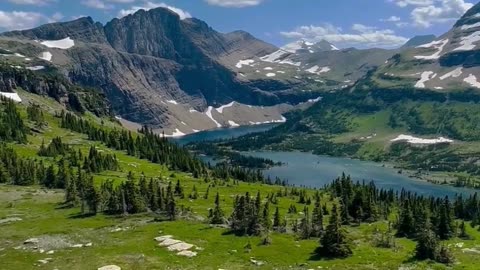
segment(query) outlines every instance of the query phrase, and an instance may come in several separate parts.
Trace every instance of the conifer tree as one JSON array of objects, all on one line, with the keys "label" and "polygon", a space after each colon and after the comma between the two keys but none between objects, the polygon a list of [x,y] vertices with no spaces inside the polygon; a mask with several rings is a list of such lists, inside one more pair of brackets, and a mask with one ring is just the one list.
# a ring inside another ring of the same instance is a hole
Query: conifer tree
[{"label": "conifer tree", "polygon": [[262,215],[262,222],[263,230],[269,231],[272,227],[272,222],[270,218],[270,214],[269,203],[268,200],[264,205]]},{"label": "conifer tree", "polygon": [[213,210],[211,215],[210,222],[212,224],[223,224],[224,222],[224,215],[223,211],[220,206],[220,200],[219,193],[217,192],[215,200],[215,206]]},{"label": "conifer tree", "polygon": [[320,256],[331,257],[342,257],[340,258],[351,256],[353,253],[351,248],[351,244],[346,231],[342,226],[341,216],[340,214],[341,210],[338,210],[337,204],[335,203],[332,209],[328,226],[326,228],[325,233],[322,237],[320,241],[321,246],[319,247],[317,251]]},{"label": "conifer tree", "polygon": [[310,220],[309,208],[305,206],[304,210],[304,214],[299,226],[299,237],[302,239],[309,239],[311,235],[312,231],[312,226]]},{"label": "conifer tree", "polygon": [[177,213],[176,204],[174,196],[170,188],[170,192],[167,193],[166,198],[167,196],[166,207],[166,211],[167,215],[170,220],[170,221],[174,221],[176,219]]},{"label": "conifer tree", "polygon": [[424,260],[429,259],[434,260],[437,258],[438,246],[438,240],[435,234],[431,229],[430,227],[426,227],[428,228],[424,228],[418,236],[417,243],[415,250],[415,258],[419,260]]},{"label": "conifer tree", "polygon": [[450,239],[453,235],[454,233],[452,213],[450,203],[448,197],[446,197],[440,207],[439,213],[438,224],[437,232],[439,237],[441,240],[445,240]]},{"label": "conifer tree", "polygon": [[324,229],[323,220],[323,213],[322,208],[320,204],[319,198],[317,198],[312,214],[312,236],[315,237],[320,237],[322,234]]},{"label": "conifer tree", "polygon": [[279,207],[276,207],[275,214],[274,212],[273,225],[273,229],[278,232],[282,231],[281,230],[282,224],[282,219],[279,211]]},{"label": "conifer tree", "polygon": [[466,231],[466,226],[464,221],[463,220],[460,224],[459,228],[460,232],[459,231],[458,237],[464,239],[470,239],[470,237]]},{"label": "conifer tree", "polygon": [[410,207],[410,203],[409,200],[405,200],[402,205],[400,212],[399,221],[396,235],[400,237],[413,237],[415,233],[413,214]]}]

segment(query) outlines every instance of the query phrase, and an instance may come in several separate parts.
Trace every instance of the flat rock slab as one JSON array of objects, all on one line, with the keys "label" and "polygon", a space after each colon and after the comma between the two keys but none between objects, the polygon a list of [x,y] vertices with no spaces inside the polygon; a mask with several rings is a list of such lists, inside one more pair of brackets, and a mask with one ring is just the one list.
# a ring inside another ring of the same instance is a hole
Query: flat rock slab
[{"label": "flat rock slab", "polygon": [[469,248],[466,248],[462,249],[463,254],[464,253],[475,254],[480,254],[480,250]]},{"label": "flat rock slab", "polygon": [[168,250],[171,251],[184,251],[189,249],[193,247],[193,246],[194,245],[183,242],[181,242],[176,244],[168,246]]},{"label": "flat rock slab", "polygon": [[194,257],[197,256],[197,252],[186,250],[184,250],[179,252],[178,251],[177,255],[182,256],[190,257]]},{"label": "flat rock slab", "polygon": [[158,246],[170,246],[176,244],[183,242],[182,241],[174,239],[167,239],[162,242],[158,244],[160,245]]},{"label": "flat rock slab", "polygon": [[171,235],[163,235],[165,236],[160,236],[153,239],[158,242],[162,242],[168,239],[170,239],[174,237]]},{"label": "flat rock slab", "polygon": [[105,266],[98,268],[98,270],[121,270],[121,268],[119,266],[115,265],[109,265]]}]

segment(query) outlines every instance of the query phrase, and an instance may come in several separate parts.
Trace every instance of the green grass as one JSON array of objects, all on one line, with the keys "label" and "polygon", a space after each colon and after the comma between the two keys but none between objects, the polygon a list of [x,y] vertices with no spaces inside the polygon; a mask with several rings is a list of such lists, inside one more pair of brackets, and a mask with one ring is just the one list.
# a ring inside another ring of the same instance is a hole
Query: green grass
[{"label": "green grass", "polygon": [[[124,217],[108,216],[101,214],[92,217],[78,218],[80,208],[61,208],[64,195],[61,190],[45,190],[38,186],[24,187],[0,185],[0,219],[17,215],[23,220],[0,225],[0,254],[2,269],[95,269],[103,265],[116,264],[126,269],[295,269],[397,269],[401,265],[415,264],[418,269],[446,269],[442,266],[426,262],[416,263],[409,262],[416,243],[406,239],[397,239],[398,250],[377,248],[372,245],[372,233],[379,228],[385,230],[388,225],[385,221],[348,227],[349,234],[354,242],[354,256],[346,259],[322,260],[311,258],[319,239],[299,240],[292,234],[272,233],[272,245],[262,246],[260,237],[239,237],[228,233],[227,229],[210,227],[205,220],[209,208],[213,207],[216,191],[220,194],[222,208],[227,216],[231,213],[234,197],[249,192],[253,196],[259,191],[264,199],[267,194],[283,189],[283,187],[246,183],[234,185],[232,181],[210,188],[208,200],[203,198],[209,184],[188,174],[169,171],[166,167],[128,156],[122,152],[109,149],[99,143],[88,141],[86,136],[59,128],[58,119],[47,113],[48,126],[41,135],[29,136],[29,145],[12,145],[21,156],[41,158],[36,155],[40,143],[59,136],[65,141],[86,152],[91,145],[96,145],[100,150],[116,154],[121,167],[120,171],[100,173],[94,176],[97,184],[109,179],[121,182],[131,170],[137,177],[143,173],[148,177],[157,177],[165,183],[180,180],[187,196],[177,201],[177,205],[192,208],[188,218],[172,222],[156,222],[154,215],[148,213]],[[73,243],[92,243],[92,247],[59,249],[49,255],[32,250],[17,249],[29,237],[56,236],[64,238]],[[196,258],[184,258],[157,246],[153,237],[170,234],[176,238],[201,247]],[[465,254],[458,248],[452,248],[459,263],[453,266],[454,269],[476,269],[477,255]],[[289,221],[300,218],[300,214],[286,214],[289,206],[294,203],[300,211],[304,206],[297,203],[296,197],[281,197],[277,205],[271,205],[271,214],[278,205],[282,215],[286,215]],[[384,120],[388,116],[381,114],[371,118],[358,119],[359,133],[366,134],[371,130],[375,121]],[[480,244],[480,233],[469,227],[469,232],[475,239],[467,241],[453,239],[449,243],[465,242],[465,247],[475,247]],[[200,198],[192,201],[187,197],[195,185]],[[251,257],[267,263],[258,267],[251,263]],[[49,257],[54,260],[46,264],[41,264],[37,261]],[[248,242],[253,246],[249,253],[244,248]],[[129,228],[124,231],[110,232],[115,228]],[[51,101],[35,97],[38,102],[47,103]],[[324,202],[328,201],[328,196],[324,195]],[[309,189],[310,196],[315,192]]]}]

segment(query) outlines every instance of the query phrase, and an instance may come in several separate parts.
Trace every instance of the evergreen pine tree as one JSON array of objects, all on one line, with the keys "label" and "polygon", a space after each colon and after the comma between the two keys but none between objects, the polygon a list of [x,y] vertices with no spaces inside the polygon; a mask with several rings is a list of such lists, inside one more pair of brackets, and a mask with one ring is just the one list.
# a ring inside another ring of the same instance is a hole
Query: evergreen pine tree
[{"label": "evergreen pine tree", "polygon": [[348,238],[346,230],[342,226],[342,222],[340,212],[336,203],[335,203],[332,209],[328,226],[326,228],[325,232],[320,241],[321,246],[319,247],[317,251],[320,256],[333,257],[347,257],[353,254],[350,241]]},{"label": "evergreen pine tree", "polygon": [[213,210],[211,215],[210,222],[212,224],[223,224],[224,222],[224,216],[223,211],[220,206],[220,200],[219,193],[217,192],[215,200],[215,206]]},{"label": "evergreen pine tree", "polygon": [[323,213],[322,208],[320,202],[317,197],[316,203],[315,201],[315,206],[312,213],[312,236],[315,237],[320,237],[322,234],[324,229],[323,220]]}]

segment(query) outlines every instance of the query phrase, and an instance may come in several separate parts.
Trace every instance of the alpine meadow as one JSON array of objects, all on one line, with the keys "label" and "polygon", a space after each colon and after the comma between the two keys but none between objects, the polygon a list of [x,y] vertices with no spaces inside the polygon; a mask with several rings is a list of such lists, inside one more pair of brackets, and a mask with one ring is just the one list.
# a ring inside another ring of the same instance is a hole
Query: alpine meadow
[{"label": "alpine meadow", "polygon": [[201,269],[224,270],[249,269],[413,270],[430,269],[480,270],[480,94],[480,4],[464,0],[315,1],[261,0],[166,0],[162,2],[142,0],[97,0],[75,1],[37,0],[3,0],[0,4],[0,269],[71,269],[126,270],[133,269]]}]

